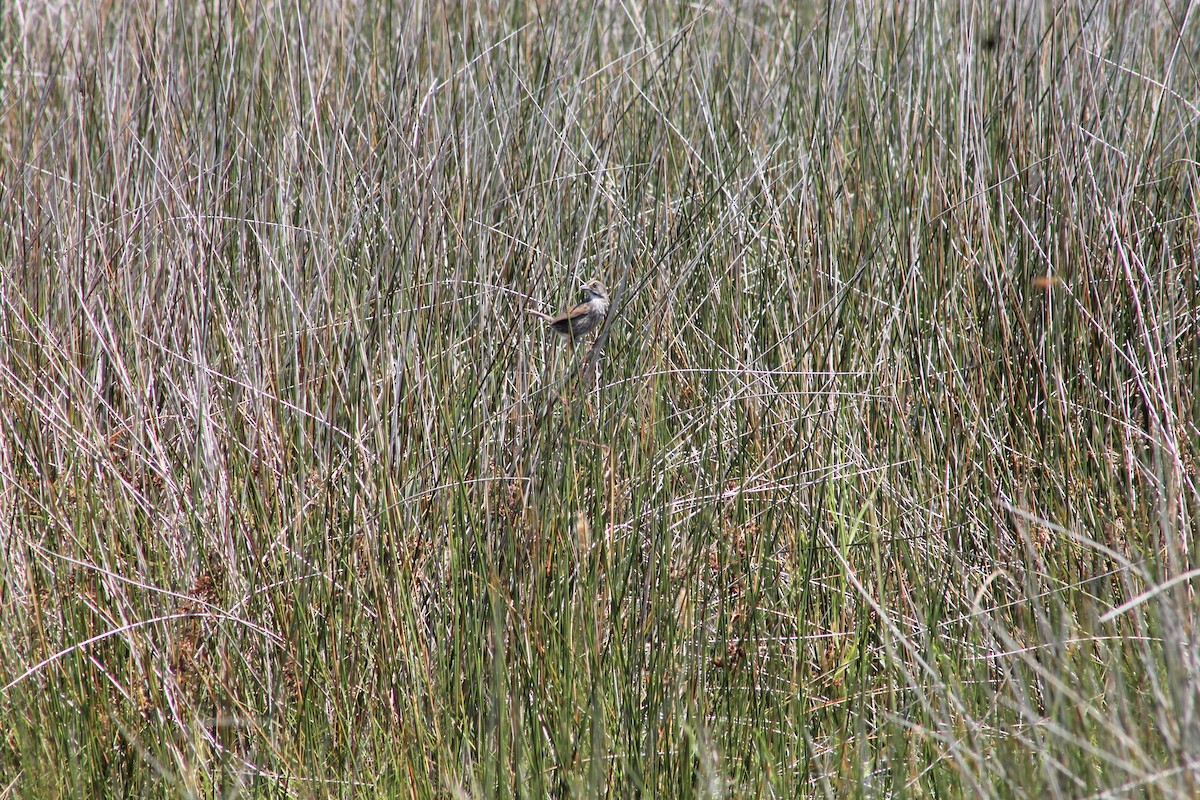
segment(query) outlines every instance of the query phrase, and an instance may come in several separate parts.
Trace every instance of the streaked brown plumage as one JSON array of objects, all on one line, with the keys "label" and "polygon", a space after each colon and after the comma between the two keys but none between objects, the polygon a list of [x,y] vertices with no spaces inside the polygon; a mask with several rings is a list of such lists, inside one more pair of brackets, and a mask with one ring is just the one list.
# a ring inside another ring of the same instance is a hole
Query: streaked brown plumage
[{"label": "streaked brown plumage", "polygon": [[583,337],[598,327],[606,315],[609,307],[609,298],[607,290],[599,279],[593,279],[582,287],[587,296],[583,301],[553,317],[531,309],[531,313],[545,320],[551,329],[557,333],[572,340]]}]

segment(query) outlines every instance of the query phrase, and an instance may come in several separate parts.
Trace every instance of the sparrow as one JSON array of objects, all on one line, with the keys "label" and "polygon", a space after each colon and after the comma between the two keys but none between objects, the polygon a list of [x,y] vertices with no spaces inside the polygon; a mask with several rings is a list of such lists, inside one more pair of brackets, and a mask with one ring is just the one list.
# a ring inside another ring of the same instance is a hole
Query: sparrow
[{"label": "sparrow", "polygon": [[606,316],[609,305],[609,295],[603,284],[596,278],[581,287],[587,296],[583,301],[553,317],[532,309],[529,312],[546,321],[550,328],[560,335],[574,340],[585,336],[597,328]]}]

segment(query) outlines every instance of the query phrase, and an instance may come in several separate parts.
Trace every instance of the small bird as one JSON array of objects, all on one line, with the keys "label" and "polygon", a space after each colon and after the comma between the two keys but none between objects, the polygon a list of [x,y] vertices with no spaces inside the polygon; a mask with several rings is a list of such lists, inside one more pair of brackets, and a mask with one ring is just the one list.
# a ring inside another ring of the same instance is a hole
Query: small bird
[{"label": "small bird", "polygon": [[582,287],[587,296],[583,301],[553,317],[531,309],[530,313],[543,319],[557,333],[572,340],[583,337],[598,327],[605,317],[609,306],[609,294],[599,279],[593,279]]}]

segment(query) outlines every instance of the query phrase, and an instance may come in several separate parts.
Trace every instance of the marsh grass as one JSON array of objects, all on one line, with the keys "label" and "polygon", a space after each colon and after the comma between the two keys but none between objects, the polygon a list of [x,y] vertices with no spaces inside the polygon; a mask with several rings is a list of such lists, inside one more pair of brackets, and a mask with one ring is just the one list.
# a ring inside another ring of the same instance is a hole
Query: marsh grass
[{"label": "marsh grass", "polygon": [[[1200,685],[1195,602],[1200,282],[1197,277],[1198,20],[1187,4],[941,3],[903,5],[147,4],[6,4],[0,19],[0,763],[0,796],[774,797],[778,796],[1195,797],[1200,789]],[[593,349],[563,349],[525,309],[554,310],[595,274],[613,288],[614,308]]]}]

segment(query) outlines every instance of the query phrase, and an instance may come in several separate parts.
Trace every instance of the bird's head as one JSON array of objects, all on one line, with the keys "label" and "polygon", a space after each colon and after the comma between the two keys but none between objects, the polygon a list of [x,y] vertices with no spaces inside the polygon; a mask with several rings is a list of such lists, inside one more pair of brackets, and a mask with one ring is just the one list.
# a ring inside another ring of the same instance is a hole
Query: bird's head
[{"label": "bird's head", "polygon": [[588,299],[596,298],[607,302],[609,298],[608,292],[603,283],[597,279],[593,279],[582,285],[582,289],[588,294]]}]

